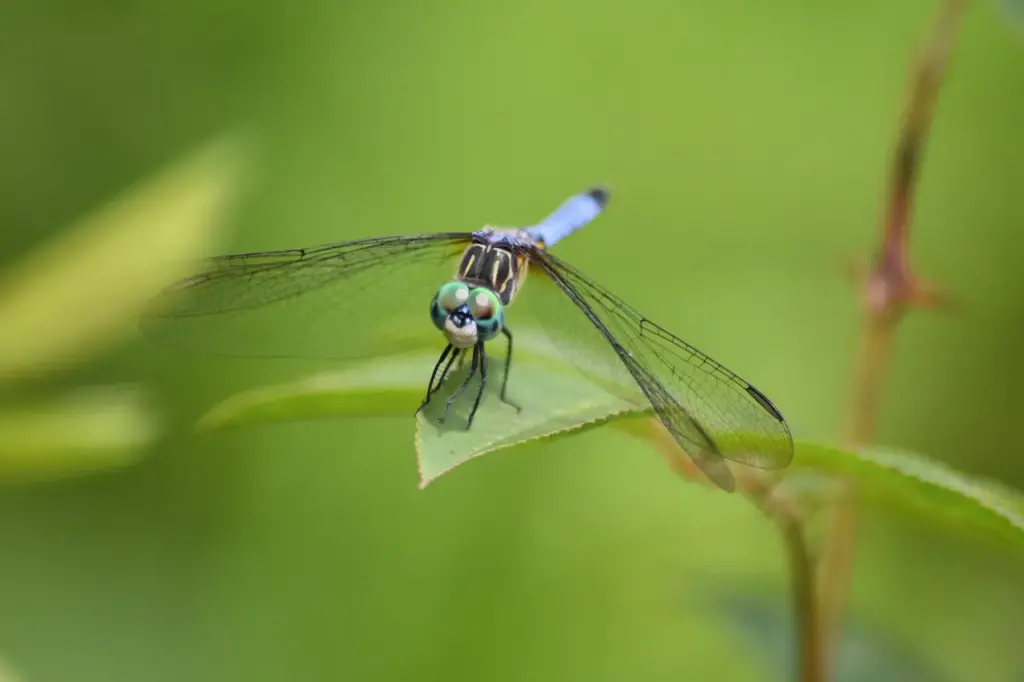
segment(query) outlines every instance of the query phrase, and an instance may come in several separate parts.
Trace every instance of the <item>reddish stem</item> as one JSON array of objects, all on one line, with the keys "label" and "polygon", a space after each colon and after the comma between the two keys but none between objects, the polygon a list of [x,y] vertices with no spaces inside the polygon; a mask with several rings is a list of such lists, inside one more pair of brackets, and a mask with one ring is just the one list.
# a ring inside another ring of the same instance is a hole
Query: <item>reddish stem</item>
[{"label": "reddish stem", "polygon": [[[961,18],[967,4],[966,0],[946,0],[931,33],[911,71],[908,100],[894,155],[887,208],[882,227],[881,243],[872,271],[861,278],[863,323],[854,372],[854,383],[845,440],[854,449],[873,443],[881,394],[888,372],[898,324],[908,310],[949,302],[913,272],[909,237],[913,200],[927,138]],[[819,639],[829,645],[828,659],[834,662],[841,632],[841,622],[850,582],[857,513],[856,488],[852,481],[847,481],[835,504],[821,575],[821,602],[823,610],[819,623],[827,631]]]}]

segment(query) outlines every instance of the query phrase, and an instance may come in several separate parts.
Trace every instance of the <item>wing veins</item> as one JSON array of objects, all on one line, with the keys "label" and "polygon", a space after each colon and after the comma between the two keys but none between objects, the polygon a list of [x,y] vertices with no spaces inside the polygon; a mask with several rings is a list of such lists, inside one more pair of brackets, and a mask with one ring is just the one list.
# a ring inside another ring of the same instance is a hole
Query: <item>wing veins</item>
[{"label": "wing veins", "polygon": [[[435,252],[429,246],[441,246],[470,240],[470,233],[439,233],[433,234],[382,237],[327,244],[310,248],[230,254],[209,259],[205,271],[182,280],[168,288],[167,293],[201,294],[211,291],[227,299],[206,309],[188,310],[154,316],[176,318],[193,317],[245,311],[289,300],[343,279],[354,279],[369,268],[389,259],[405,256],[408,260],[419,261]],[[307,272],[310,278],[305,281],[289,280],[298,272]],[[240,303],[243,299],[254,296],[255,300]],[[281,260],[260,261],[267,258]],[[319,268],[324,270],[316,277]]]},{"label": "wing veins", "polygon": [[[538,248],[532,255],[533,260],[541,265],[547,275],[570,297],[581,312],[593,323],[615,351],[659,416],[675,437],[686,441],[704,453],[686,451],[694,460],[707,465],[708,474],[725,487],[731,486],[731,476],[723,466],[707,459],[707,455],[722,458],[716,445],[699,422],[693,419],[650,370],[637,360],[617,339],[608,328],[605,322],[598,316],[571,282],[566,279],[557,268],[562,263]],[[699,439],[682,432],[678,423],[669,413],[670,408],[679,411],[684,421],[696,431]],[[721,479],[728,475],[728,485]]]},{"label": "wing veins", "polygon": [[[574,268],[546,252],[532,256],[599,330],[612,347],[663,421],[691,457],[711,476],[731,477],[722,463],[716,460],[722,457],[764,468],[783,466],[792,458],[792,439],[785,421],[764,394],[724,366],[644,316],[609,291],[587,278]],[[752,451],[726,455],[699,418],[681,403],[678,397],[662,383],[649,363],[659,364],[669,371],[671,378],[699,401],[699,405],[714,421],[736,432],[753,427],[755,437],[784,438],[782,448],[770,452],[759,452],[744,439],[740,445]],[[726,409],[726,401],[734,399],[744,400],[742,411]],[[687,442],[705,452],[695,454],[686,449]],[[695,374],[679,370],[683,367],[695,369]],[[698,461],[700,455],[706,456],[704,462]],[[769,417],[771,421],[764,424],[764,417]],[[612,328],[620,332],[618,338]]]}]

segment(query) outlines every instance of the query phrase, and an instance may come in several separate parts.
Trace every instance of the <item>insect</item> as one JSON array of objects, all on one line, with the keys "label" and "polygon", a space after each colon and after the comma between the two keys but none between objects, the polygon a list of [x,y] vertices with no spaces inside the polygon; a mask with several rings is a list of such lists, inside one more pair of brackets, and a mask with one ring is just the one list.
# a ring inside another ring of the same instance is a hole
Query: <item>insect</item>
[{"label": "insect", "polygon": [[[760,390],[657,324],[569,264],[550,253],[549,248],[595,219],[605,209],[610,193],[598,187],[569,198],[543,221],[525,228],[484,227],[479,230],[377,237],[297,249],[218,256],[167,290],[142,325],[149,336],[205,351],[252,357],[310,357],[346,359],[384,354],[393,345],[447,342],[432,370],[420,410],[436,396],[455,362],[469,362],[469,372],[447,402],[441,420],[477,374],[480,381],[465,426],[470,429],[487,385],[493,342],[503,339],[506,350],[499,399],[520,409],[507,395],[513,368],[513,317],[526,300],[547,334],[584,373],[599,373],[607,389],[654,413],[684,451],[714,483],[729,491],[735,484],[725,459],[770,470],[785,467],[794,454],[791,433],[781,413]],[[433,330],[422,313],[428,304]],[[328,322],[336,325],[333,333],[321,329]]]}]

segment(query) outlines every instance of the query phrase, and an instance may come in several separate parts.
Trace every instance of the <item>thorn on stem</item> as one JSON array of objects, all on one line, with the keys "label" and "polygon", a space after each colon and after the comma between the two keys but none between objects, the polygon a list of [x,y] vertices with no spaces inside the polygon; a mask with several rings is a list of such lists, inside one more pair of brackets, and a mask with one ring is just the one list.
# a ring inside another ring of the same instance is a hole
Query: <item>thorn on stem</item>
[{"label": "thorn on stem", "polygon": [[[911,309],[952,307],[953,303],[949,295],[916,275],[911,265],[909,235],[914,192],[919,178],[924,149],[966,0],[946,0],[931,33],[918,54],[910,74],[907,101],[892,162],[887,204],[877,258],[870,270],[857,278],[864,310],[864,321],[854,373],[854,382],[846,441],[854,448],[873,441],[879,398],[887,373],[897,325],[903,314]],[[824,630],[815,641],[828,648],[827,657],[834,664],[850,576],[857,513],[856,486],[849,480],[836,502],[821,573],[821,617],[817,624]]]}]

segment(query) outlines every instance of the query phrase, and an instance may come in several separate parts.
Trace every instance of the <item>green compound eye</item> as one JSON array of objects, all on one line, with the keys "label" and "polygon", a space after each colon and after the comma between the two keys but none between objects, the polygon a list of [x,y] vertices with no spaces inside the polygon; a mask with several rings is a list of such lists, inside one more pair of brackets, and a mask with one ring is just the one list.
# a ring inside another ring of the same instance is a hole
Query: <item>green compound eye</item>
[{"label": "green compound eye", "polygon": [[441,307],[447,312],[451,312],[463,305],[466,304],[470,296],[469,289],[467,285],[461,282],[453,281],[442,285],[437,296],[437,300]]},{"label": "green compound eye", "polygon": [[503,306],[497,295],[491,290],[484,288],[475,288],[469,294],[468,306],[476,324],[478,337],[481,341],[487,341],[495,337],[501,330],[503,326]]},{"label": "green compound eye", "polygon": [[500,300],[494,292],[485,288],[475,288],[469,294],[468,306],[473,317],[478,323],[500,317],[502,310],[502,305]]}]

